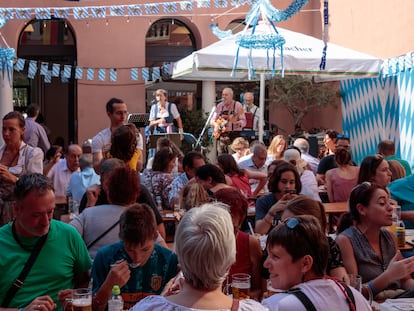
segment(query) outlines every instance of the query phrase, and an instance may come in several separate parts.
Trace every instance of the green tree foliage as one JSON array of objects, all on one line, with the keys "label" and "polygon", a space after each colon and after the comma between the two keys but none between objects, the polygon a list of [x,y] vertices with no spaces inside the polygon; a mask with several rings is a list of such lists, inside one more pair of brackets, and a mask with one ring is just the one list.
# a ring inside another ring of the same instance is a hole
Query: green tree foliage
[{"label": "green tree foliage", "polygon": [[269,105],[273,104],[288,110],[293,119],[296,133],[303,131],[302,124],[304,117],[313,109],[319,109],[332,105],[337,106],[337,100],[341,95],[339,91],[333,87],[332,83],[316,83],[308,79],[301,76],[286,76],[282,78],[278,77],[269,80]]}]

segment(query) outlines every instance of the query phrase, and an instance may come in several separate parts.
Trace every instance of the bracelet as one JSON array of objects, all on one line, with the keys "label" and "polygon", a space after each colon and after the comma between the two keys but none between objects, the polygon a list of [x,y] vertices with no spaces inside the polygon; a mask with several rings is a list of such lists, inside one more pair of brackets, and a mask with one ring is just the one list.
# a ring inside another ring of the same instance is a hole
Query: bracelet
[{"label": "bracelet", "polygon": [[374,297],[380,292],[378,289],[377,290],[373,284],[373,280],[370,280],[368,283],[368,285],[372,292]]},{"label": "bracelet", "polygon": [[179,134],[183,134],[184,133],[183,128],[179,128],[178,131]]},{"label": "bracelet", "polygon": [[23,311],[25,309],[23,308],[18,308],[18,311]]}]

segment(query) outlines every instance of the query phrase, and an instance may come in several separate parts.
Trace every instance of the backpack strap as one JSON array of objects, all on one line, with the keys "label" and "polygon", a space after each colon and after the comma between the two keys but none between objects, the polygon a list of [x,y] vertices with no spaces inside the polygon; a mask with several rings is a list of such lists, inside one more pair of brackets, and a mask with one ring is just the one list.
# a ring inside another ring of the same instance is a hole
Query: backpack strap
[{"label": "backpack strap", "polygon": [[297,299],[299,299],[302,304],[303,304],[307,311],[317,311],[314,305],[304,292],[299,288],[295,288],[288,290],[288,292],[286,293],[294,295]]}]

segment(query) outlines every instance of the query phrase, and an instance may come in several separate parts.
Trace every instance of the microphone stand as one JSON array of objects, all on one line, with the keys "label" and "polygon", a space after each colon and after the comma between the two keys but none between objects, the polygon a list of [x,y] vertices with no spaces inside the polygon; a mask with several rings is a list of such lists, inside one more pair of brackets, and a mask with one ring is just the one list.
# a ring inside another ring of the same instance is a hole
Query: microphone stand
[{"label": "microphone stand", "polygon": [[216,109],[216,105],[215,107],[214,105],[211,111],[203,128],[196,142],[193,146],[193,151],[199,144],[201,148],[200,142],[204,134],[206,129],[210,126],[210,122],[214,113]]}]

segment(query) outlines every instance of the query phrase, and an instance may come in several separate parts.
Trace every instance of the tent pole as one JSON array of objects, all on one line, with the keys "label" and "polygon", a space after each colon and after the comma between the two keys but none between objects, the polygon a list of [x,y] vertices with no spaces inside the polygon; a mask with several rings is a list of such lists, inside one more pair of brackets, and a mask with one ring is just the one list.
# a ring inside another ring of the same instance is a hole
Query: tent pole
[{"label": "tent pole", "polygon": [[263,142],[263,138],[264,130],[263,131],[264,125],[264,120],[265,100],[265,75],[266,74],[262,73],[260,75],[260,86],[259,105],[260,108],[259,125],[258,137],[259,141]]}]

